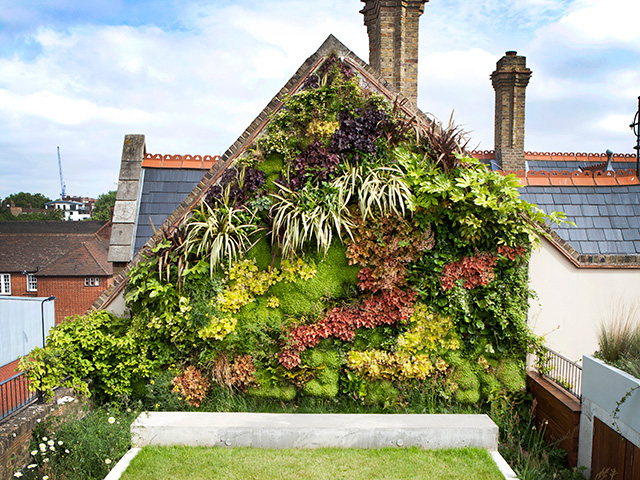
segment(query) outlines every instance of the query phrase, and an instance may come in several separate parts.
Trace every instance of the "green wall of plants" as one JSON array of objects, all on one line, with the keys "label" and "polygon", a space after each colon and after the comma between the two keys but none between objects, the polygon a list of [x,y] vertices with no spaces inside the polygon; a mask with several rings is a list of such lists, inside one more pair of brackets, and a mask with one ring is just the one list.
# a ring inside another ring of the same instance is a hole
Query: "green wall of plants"
[{"label": "green wall of plants", "polygon": [[36,350],[22,364],[35,382],[49,387],[67,375],[79,387],[87,377],[94,392],[105,397],[148,394],[151,380],[169,368],[175,393],[189,405],[198,406],[214,386],[238,395],[287,402],[306,397],[329,399],[343,397],[362,405],[399,406],[411,394],[428,389],[442,401],[475,404],[514,394],[524,386],[524,355],[537,341],[525,323],[528,303],[527,261],[536,238],[535,221],[556,221],[518,197],[516,178],[497,174],[463,153],[463,135],[457,128],[421,124],[375,92],[337,58],[330,56],[270,120],[265,132],[208,193],[189,218],[158,245],[130,273],[126,299],[133,318],[120,321],[101,311],[59,326],[50,335],[46,351]]}]

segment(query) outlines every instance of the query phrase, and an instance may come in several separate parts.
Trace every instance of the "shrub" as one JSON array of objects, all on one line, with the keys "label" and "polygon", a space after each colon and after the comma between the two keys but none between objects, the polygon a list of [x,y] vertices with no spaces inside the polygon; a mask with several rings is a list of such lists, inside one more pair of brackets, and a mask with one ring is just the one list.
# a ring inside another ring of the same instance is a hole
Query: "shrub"
[{"label": "shrub", "polygon": [[601,322],[598,341],[599,348],[595,356],[640,379],[640,302],[625,304],[621,302],[613,307],[612,306],[609,318]]},{"label": "shrub", "polygon": [[33,388],[42,391],[51,397],[53,388],[62,385],[71,387],[80,393],[89,395],[90,391],[85,379],[91,378],[91,390],[103,398],[132,393],[133,385],[139,380],[148,376],[152,367],[147,355],[148,345],[141,344],[134,333],[129,329],[130,320],[117,317],[105,311],[96,311],[86,316],[67,321],[51,329],[47,338],[47,345],[44,350],[37,348],[20,360],[20,369],[26,371]]}]

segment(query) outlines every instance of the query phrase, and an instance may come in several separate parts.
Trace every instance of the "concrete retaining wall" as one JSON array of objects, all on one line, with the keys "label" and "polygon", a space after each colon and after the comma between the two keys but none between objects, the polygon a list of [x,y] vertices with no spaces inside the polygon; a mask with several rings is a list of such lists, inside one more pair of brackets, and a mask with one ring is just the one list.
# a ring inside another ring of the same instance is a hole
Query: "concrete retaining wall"
[{"label": "concrete retaining wall", "polygon": [[153,412],[140,415],[132,425],[132,443],[135,448],[150,445],[172,445],[274,448],[310,448],[331,447],[354,448],[377,448],[415,446],[426,449],[476,447],[494,451],[498,448],[498,426],[486,415],[337,414],[287,414],[176,412]]}]

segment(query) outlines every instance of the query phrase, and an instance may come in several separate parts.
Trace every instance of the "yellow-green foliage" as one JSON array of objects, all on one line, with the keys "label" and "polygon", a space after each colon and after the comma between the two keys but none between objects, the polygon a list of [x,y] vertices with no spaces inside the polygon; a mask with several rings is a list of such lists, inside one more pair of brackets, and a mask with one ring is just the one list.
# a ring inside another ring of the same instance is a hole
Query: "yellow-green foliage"
[{"label": "yellow-green foliage", "polygon": [[382,350],[375,350],[359,351],[351,350],[348,355],[347,366],[361,376],[373,379],[403,380],[410,379],[424,380],[432,374],[436,369],[445,370],[447,366],[443,359],[438,359],[435,366],[429,356],[423,354],[411,355],[404,353],[392,353]]},{"label": "yellow-green foliage", "polygon": [[209,324],[203,328],[199,329],[197,333],[201,339],[208,339],[223,340],[227,335],[235,330],[237,322],[237,318],[229,317],[219,318],[213,315],[207,313],[206,316],[212,318]]},{"label": "yellow-green foliage", "polygon": [[224,312],[237,313],[241,307],[254,300],[256,295],[261,295],[265,293],[274,279],[274,272],[265,271],[259,270],[255,261],[246,259],[232,264],[227,272],[226,279],[227,286],[224,291],[219,294],[217,300],[219,309]]},{"label": "yellow-green foliage", "polygon": [[281,382],[274,382],[270,375],[267,371],[264,370],[256,372],[255,376],[258,387],[249,387],[247,391],[250,395],[261,398],[267,398],[282,401],[291,401],[296,397],[297,391],[295,386]]},{"label": "yellow-green foliage", "polygon": [[283,281],[288,283],[301,280],[305,281],[310,280],[315,277],[317,270],[314,264],[310,263],[305,263],[300,257],[295,259],[284,259],[281,263],[280,276],[278,277],[278,281]]},{"label": "yellow-green foliage", "polygon": [[368,405],[377,405],[385,407],[393,405],[397,400],[400,392],[395,388],[391,382],[384,380],[381,381],[371,382],[367,384],[367,393],[364,399],[364,403]]},{"label": "yellow-green foliage", "polygon": [[349,352],[347,366],[360,375],[372,379],[402,380],[413,379],[424,380],[432,375],[436,371],[445,372],[448,366],[445,360],[437,356],[438,352],[457,350],[460,346],[460,342],[453,330],[451,319],[432,314],[426,305],[417,304],[411,320],[409,330],[402,335],[398,337],[398,347],[396,352],[374,349],[363,351],[353,350]]},{"label": "yellow-green foliage", "polygon": [[[255,261],[246,259],[231,265],[227,274],[227,288],[217,296],[218,307],[222,312],[236,313],[244,306],[254,301],[256,297],[265,294],[270,287],[278,283],[288,283],[299,280],[306,281],[313,278],[316,272],[315,267],[299,258],[293,261],[283,259],[281,269],[260,270]],[[275,307],[275,301],[271,300],[270,304]]]},{"label": "yellow-green foliage", "polygon": [[339,122],[335,121],[316,121],[309,123],[307,128],[307,132],[311,137],[315,137],[320,136],[326,138],[330,137],[339,127]]},{"label": "yellow-green foliage", "polygon": [[413,316],[411,317],[409,330],[398,338],[398,350],[404,352],[411,354],[419,352],[437,352],[443,350],[456,350],[460,348],[460,341],[453,328],[453,324],[450,318],[442,316],[432,313],[426,305],[420,304],[416,304]]}]

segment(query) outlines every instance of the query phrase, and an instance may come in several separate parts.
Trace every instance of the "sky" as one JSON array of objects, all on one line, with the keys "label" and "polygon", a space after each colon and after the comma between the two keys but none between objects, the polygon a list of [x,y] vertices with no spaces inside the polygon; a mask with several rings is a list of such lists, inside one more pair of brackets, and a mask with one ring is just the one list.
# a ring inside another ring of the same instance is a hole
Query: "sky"
[{"label": "sky", "polygon": [[[216,155],[224,153],[305,60],[317,50],[330,33],[368,62],[368,41],[359,0],[90,0],[0,0],[0,199],[21,191],[59,198],[61,190],[56,149],[59,145],[67,195],[95,197],[116,188],[124,135],[145,134],[148,153]],[[470,148],[493,149],[494,92],[489,77],[506,51],[513,50],[526,57],[533,74],[527,90],[525,150],[531,151],[600,152],[633,153],[636,140],[631,128],[640,95],[640,2],[636,0],[430,0],[420,21],[418,106],[446,124],[453,114],[454,122],[470,133]]]}]

